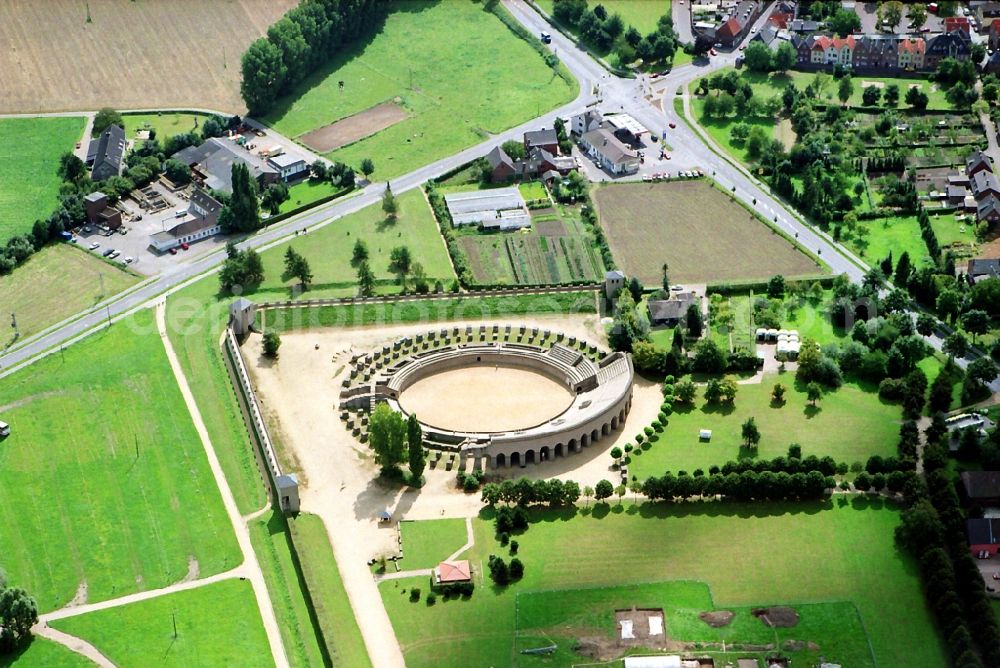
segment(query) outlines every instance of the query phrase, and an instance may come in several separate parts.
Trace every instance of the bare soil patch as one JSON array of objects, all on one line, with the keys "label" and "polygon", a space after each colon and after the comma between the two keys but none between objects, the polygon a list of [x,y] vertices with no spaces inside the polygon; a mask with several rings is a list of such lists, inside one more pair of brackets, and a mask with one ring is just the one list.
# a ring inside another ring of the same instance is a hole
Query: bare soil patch
[{"label": "bare soil patch", "polygon": [[752,614],[768,626],[779,628],[791,628],[797,625],[799,619],[799,615],[793,608],[785,606],[774,606],[766,608],[757,608],[752,610]]},{"label": "bare soil patch", "polygon": [[626,610],[616,610],[615,614],[616,626],[616,637],[620,645],[627,646],[638,645],[645,646],[658,645],[666,640],[663,609],[641,609],[633,608]]},{"label": "bare soil patch", "polygon": [[326,153],[374,134],[407,118],[407,112],[395,101],[385,102],[302,135],[300,139],[308,148],[320,153]]},{"label": "bare soil patch", "polygon": [[791,119],[783,118],[778,124],[775,129],[775,137],[780,141],[781,141],[786,150],[790,151],[796,142],[797,136],[792,126]]},{"label": "bare soil patch", "polygon": [[715,628],[721,628],[729,625],[736,614],[730,611],[710,611],[700,613],[699,618],[709,626]]},{"label": "bare soil patch", "polygon": [[122,109],[168,107],[210,108],[233,113],[246,112],[240,93],[240,58],[249,44],[261,35],[289,9],[298,4],[298,0],[231,0],[212,2],[201,0],[172,0],[168,2],[128,2],[124,0],[89,0],[88,4],[74,0],[5,0],[0,6],[0,113],[82,110],[94,110],[106,106]]},{"label": "bare soil patch", "polygon": [[561,220],[551,220],[545,221],[534,222],[533,224],[540,235],[551,237],[567,236],[567,232],[563,223]]}]

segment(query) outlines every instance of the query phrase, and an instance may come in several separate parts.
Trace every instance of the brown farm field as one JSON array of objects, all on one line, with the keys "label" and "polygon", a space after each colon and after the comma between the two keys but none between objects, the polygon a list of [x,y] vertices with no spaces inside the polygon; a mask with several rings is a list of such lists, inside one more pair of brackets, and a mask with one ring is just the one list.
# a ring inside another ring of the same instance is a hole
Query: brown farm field
[{"label": "brown farm field", "polygon": [[778,273],[788,277],[826,273],[826,268],[787,239],[780,235],[705,180],[652,184],[643,183],[607,185],[596,189],[593,196],[600,219],[614,257],[623,271],[648,285],[660,283],[663,262],[668,263],[670,280],[682,283],[708,283],[766,279]]},{"label": "brown farm field", "polygon": [[91,110],[106,106],[118,108],[199,107],[234,113],[246,111],[239,93],[240,58],[247,47],[298,0],[141,0],[137,2],[126,0],[3,0],[0,9],[0,113]]}]

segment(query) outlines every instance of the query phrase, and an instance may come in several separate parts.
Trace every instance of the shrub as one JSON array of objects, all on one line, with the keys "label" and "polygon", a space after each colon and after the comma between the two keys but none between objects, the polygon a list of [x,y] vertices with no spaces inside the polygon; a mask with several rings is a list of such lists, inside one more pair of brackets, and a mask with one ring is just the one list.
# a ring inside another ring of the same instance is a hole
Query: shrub
[{"label": "shrub", "polygon": [[415,602],[419,601],[421,593],[420,588],[415,587],[410,589],[409,596],[411,602]]},{"label": "shrub", "polygon": [[519,547],[519,545],[518,541],[514,540],[513,539],[510,543],[510,554],[512,555],[516,555],[518,551]]},{"label": "shrub", "polygon": [[654,428],[652,427],[645,427],[644,429],[644,433],[647,437],[652,436],[654,432]]},{"label": "shrub", "polygon": [[474,476],[466,476],[462,484],[464,491],[469,493],[477,491],[480,487],[480,483],[478,479]]},{"label": "shrub", "polygon": [[657,420],[661,425],[666,426],[668,423],[668,415],[662,411],[657,414]]},{"label": "shrub", "polygon": [[433,592],[429,592],[426,598],[426,603],[429,607],[430,606],[434,605],[436,601],[436,594]]},{"label": "shrub", "polygon": [[498,537],[501,546],[507,546],[510,540],[510,534],[506,532],[501,532]]},{"label": "shrub", "polygon": [[642,434],[637,434],[634,439],[638,444],[642,444],[645,440],[645,436]]},{"label": "shrub", "polygon": [[511,580],[518,580],[523,577],[524,569],[523,564],[518,558],[513,558],[509,565],[509,575]]},{"label": "shrub", "polygon": [[669,415],[672,413],[672,404],[669,402],[663,402],[660,407],[662,414]]}]

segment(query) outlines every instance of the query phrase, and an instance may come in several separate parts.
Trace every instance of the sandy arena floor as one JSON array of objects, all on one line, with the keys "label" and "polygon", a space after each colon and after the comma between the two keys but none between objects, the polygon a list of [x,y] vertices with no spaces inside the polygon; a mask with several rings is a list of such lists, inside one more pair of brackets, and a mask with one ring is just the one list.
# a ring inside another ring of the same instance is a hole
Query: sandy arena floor
[{"label": "sandy arena floor", "polygon": [[572,402],[573,396],[564,386],[548,376],[532,370],[489,365],[473,367],[444,371],[421,379],[405,390],[400,396],[400,406],[409,413],[414,413],[426,424],[447,430],[463,431],[495,432],[533,427],[565,411]]}]

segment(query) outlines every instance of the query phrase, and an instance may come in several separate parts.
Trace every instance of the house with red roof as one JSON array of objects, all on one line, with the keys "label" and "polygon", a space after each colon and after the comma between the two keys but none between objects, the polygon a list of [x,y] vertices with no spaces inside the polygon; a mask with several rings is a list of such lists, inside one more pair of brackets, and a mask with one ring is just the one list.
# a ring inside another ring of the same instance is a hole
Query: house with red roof
[{"label": "house with red roof", "polygon": [[467,582],[472,580],[470,564],[468,560],[459,560],[451,561],[447,560],[440,563],[433,572],[435,584],[440,585],[450,585]]}]

